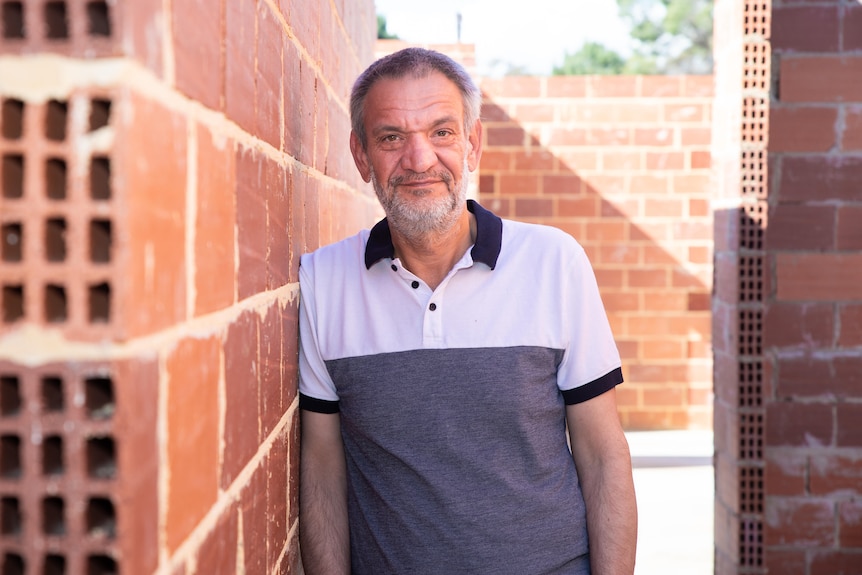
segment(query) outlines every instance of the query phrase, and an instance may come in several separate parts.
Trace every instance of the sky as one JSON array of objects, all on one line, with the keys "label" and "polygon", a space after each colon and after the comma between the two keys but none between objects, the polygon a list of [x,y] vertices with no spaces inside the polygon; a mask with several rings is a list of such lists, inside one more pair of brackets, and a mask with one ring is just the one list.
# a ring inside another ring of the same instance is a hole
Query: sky
[{"label": "sky", "polygon": [[420,43],[456,43],[458,36],[457,13],[461,14],[461,42],[475,44],[478,74],[488,76],[497,76],[505,72],[509,64],[525,68],[528,73],[549,76],[554,65],[560,65],[566,52],[575,52],[587,41],[596,41],[624,53],[628,53],[628,30],[619,18],[616,0],[376,0],[377,13],[386,16],[388,32],[407,42]]}]

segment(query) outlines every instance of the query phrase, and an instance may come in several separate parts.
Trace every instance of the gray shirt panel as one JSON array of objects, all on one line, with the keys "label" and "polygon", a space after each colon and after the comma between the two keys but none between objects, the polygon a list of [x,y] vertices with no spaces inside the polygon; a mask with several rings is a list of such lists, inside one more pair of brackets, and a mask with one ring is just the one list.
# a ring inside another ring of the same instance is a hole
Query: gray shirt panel
[{"label": "gray shirt panel", "polygon": [[566,440],[565,406],[555,378],[563,350],[525,346],[517,347],[457,349],[427,349],[330,360],[325,363],[338,391],[348,471],[351,548],[354,575],[409,574],[580,575],[589,573],[585,509],[577,474]]}]

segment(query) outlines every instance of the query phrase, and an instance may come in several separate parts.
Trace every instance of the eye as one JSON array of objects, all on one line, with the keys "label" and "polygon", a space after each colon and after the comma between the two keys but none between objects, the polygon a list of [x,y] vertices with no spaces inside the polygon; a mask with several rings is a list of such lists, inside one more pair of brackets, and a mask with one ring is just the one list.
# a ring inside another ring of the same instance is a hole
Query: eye
[{"label": "eye", "polygon": [[452,135],[452,131],[447,129],[440,129],[435,132],[436,137],[446,137]]}]

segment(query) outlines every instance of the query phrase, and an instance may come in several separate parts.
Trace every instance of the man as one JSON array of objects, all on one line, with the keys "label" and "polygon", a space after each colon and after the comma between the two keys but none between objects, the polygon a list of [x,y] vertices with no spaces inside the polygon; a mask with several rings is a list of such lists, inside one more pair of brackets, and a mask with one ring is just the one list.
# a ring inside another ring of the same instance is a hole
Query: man
[{"label": "man", "polygon": [[301,411],[300,530],[302,559],[307,575],[462,574],[632,574],[635,554],[636,511],[629,452],[616,410],[614,387],[622,381],[620,360],[584,249],[569,236],[553,228],[502,220],[465,197],[469,172],[476,170],[482,151],[481,94],[461,66],[433,50],[408,48],[377,61],[357,79],[351,98],[351,152],[363,179],[372,183],[387,216],[371,230],[302,257],[300,271],[300,405]]}]

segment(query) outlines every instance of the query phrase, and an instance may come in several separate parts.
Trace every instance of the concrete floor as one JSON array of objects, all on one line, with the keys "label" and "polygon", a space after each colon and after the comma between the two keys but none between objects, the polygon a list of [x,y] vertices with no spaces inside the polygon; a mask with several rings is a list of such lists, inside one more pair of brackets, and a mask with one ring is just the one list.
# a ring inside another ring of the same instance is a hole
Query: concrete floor
[{"label": "concrete floor", "polygon": [[633,461],[635,486],[639,513],[638,545],[635,575],[708,575],[713,573],[713,516],[714,480],[712,463],[713,445],[712,433],[708,431],[655,431],[627,433]]}]

